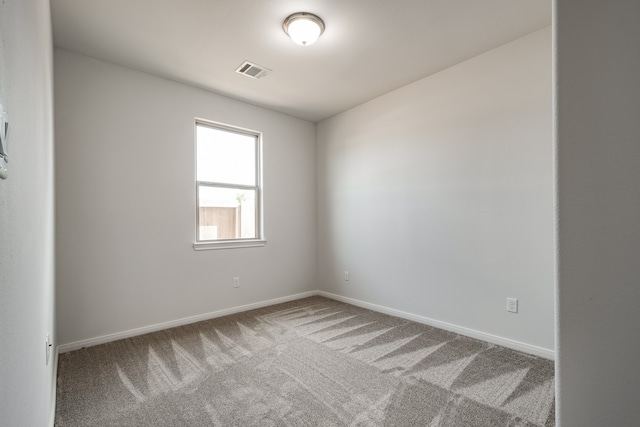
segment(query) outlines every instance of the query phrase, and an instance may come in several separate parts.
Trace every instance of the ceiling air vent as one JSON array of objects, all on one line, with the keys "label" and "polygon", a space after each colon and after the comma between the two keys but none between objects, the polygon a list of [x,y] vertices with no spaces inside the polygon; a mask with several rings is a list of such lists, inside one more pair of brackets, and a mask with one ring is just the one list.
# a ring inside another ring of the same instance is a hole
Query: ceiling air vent
[{"label": "ceiling air vent", "polygon": [[259,79],[269,74],[272,70],[268,69],[265,67],[252,63],[248,61],[244,61],[235,71],[238,73],[252,78]]}]

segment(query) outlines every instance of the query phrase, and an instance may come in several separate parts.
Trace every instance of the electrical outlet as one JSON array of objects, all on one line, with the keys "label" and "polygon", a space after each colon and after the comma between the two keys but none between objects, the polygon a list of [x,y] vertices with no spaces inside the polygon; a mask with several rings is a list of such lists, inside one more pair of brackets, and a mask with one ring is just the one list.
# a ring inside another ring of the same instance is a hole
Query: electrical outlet
[{"label": "electrical outlet", "polygon": [[344,281],[349,281],[349,273],[348,271],[344,271]]},{"label": "electrical outlet", "polygon": [[51,345],[50,335],[48,334],[46,335],[45,344],[45,350],[46,358],[45,362],[47,366],[48,365],[50,360],[52,344]]},{"label": "electrical outlet", "polygon": [[6,179],[8,173],[7,169],[8,161],[8,138],[7,140],[9,122],[8,122],[7,115],[2,104],[0,104],[0,179]]},{"label": "electrical outlet", "polygon": [[234,288],[238,288],[240,285],[240,278],[238,277],[234,277],[233,280],[233,286]]},{"label": "electrical outlet", "polygon": [[517,313],[518,311],[518,300],[515,298],[507,298],[507,310],[508,312]]}]

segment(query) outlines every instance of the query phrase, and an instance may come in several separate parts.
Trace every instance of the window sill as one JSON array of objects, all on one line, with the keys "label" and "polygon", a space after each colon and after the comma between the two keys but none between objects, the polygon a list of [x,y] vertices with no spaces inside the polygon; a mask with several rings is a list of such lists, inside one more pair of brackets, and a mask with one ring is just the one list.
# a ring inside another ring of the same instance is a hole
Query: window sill
[{"label": "window sill", "polygon": [[211,250],[228,249],[234,249],[252,247],[262,247],[266,245],[267,241],[258,239],[254,240],[240,240],[209,242],[197,242],[192,245],[195,251]]}]

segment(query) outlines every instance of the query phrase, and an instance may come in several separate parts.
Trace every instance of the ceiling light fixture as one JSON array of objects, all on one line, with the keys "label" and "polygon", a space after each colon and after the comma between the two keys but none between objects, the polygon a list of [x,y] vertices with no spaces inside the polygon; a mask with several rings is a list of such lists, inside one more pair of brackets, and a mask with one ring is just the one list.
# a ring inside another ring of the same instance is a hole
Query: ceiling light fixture
[{"label": "ceiling light fixture", "polygon": [[324,23],[321,18],[313,14],[305,12],[298,12],[287,17],[283,23],[283,28],[286,34],[296,43],[303,46],[307,46],[314,43],[324,31],[325,27]]}]

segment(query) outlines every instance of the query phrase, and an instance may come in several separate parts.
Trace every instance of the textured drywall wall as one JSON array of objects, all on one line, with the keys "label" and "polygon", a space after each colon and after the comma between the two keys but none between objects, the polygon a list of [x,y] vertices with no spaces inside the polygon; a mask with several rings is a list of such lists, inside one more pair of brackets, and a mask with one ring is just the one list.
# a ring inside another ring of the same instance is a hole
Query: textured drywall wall
[{"label": "textured drywall wall", "polygon": [[[319,284],[323,290],[548,350],[554,349],[554,298],[551,55],[551,29],[547,28],[395,91],[318,124],[318,258]],[[519,314],[506,313],[506,297],[519,298]],[[350,281],[343,281],[344,270],[350,271]]]},{"label": "textured drywall wall", "polygon": [[638,355],[640,351],[640,28],[640,3],[636,1],[563,0],[555,2],[556,34],[556,122],[558,210],[558,348],[557,369],[559,425],[567,427],[626,426],[637,425],[640,419]]},{"label": "textured drywall wall", "polygon": [[[65,344],[294,294],[315,289],[315,125],[311,123],[152,76],[56,49],[55,54],[56,161],[58,325],[60,343]],[[195,252],[192,246],[195,233],[194,122],[197,117],[263,132],[264,217],[267,242],[266,247],[203,251]],[[234,289],[232,285],[235,276],[240,276],[240,288]]]},{"label": "textured drywall wall", "polygon": [[4,426],[46,426],[52,412],[54,379],[53,358],[45,365],[45,335],[50,334],[53,340],[54,326],[53,129],[52,100],[53,75],[52,44],[49,2],[45,0],[0,2],[0,100],[7,112],[10,121],[8,179],[0,181],[0,423]]}]

